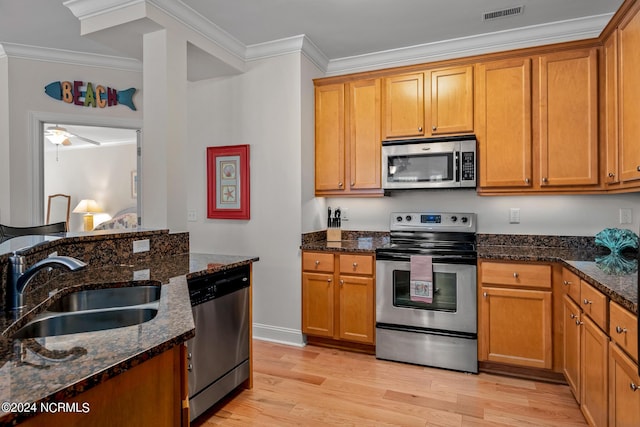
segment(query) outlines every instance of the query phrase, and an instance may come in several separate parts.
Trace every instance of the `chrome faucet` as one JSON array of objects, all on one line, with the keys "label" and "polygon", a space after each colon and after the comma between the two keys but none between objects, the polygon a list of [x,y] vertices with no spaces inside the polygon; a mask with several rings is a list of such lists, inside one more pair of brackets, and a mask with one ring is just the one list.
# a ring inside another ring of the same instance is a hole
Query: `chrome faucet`
[{"label": "chrome faucet", "polygon": [[48,268],[64,267],[71,271],[80,269],[86,266],[86,263],[68,256],[54,256],[46,258],[33,264],[30,268],[26,269],[26,259],[23,255],[14,255],[9,258],[9,285],[7,291],[7,302],[6,307],[8,311],[13,311],[16,316],[20,315],[25,306],[23,294],[31,280],[40,270]]}]

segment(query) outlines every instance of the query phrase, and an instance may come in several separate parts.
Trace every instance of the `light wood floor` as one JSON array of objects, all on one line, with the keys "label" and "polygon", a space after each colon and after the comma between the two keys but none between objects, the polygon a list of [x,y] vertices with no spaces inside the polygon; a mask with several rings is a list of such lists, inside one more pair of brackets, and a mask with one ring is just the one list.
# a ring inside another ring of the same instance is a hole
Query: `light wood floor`
[{"label": "light wood floor", "polygon": [[374,356],[310,346],[300,348],[254,340],[254,388],[237,393],[199,417],[192,425],[206,427],[213,425],[228,426],[325,426],[329,425],[364,426],[397,425],[404,426],[582,426],[586,424],[577,404],[567,386],[537,382],[485,374],[475,375],[378,360]]}]

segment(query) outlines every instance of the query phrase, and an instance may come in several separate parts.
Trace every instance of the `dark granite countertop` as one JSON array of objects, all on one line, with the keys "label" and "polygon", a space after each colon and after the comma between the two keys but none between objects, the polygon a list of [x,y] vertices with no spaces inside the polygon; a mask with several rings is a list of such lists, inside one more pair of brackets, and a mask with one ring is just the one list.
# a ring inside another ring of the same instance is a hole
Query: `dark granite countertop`
[{"label": "dark granite countertop", "polygon": [[[58,292],[41,303],[27,301],[29,311],[22,320],[12,324],[11,318],[0,319],[0,327],[4,332],[0,338],[0,398],[4,402],[20,402],[61,401],[76,395],[193,337],[195,332],[187,285],[187,278],[247,264],[259,260],[255,257],[206,254],[186,254],[160,258],[156,257],[134,265],[118,265],[86,269],[72,273],[61,274],[43,285],[44,292]],[[162,283],[158,314],[152,320],[133,326],[101,331],[31,339],[10,339],[11,334],[34,316],[43,311],[50,302],[67,293],[80,289],[119,285],[130,285],[131,279],[139,279],[142,285],[150,280]],[[24,415],[0,413],[0,425],[11,425]]]},{"label": "dark granite countertop", "polygon": [[342,230],[342,240],[334,242],[326,241],[326,231],[307,233],[302,236],[302,243],[300,247],[302,250],[313,251],[352,252],[375,253],[377,248],[389,243],[389,232],[359,231]]},{"label": "dark granite countertop", "polygon": [[604,273],[595,262],[596,256],[603,253],[595,247],[552,247],[534,246],[486,245],[479,244],[477,248],[479,259],[533,262],[557,262],[563,265],[610,298],[632,312],[638,314],[637,274],[623,275],[613,275]]}]

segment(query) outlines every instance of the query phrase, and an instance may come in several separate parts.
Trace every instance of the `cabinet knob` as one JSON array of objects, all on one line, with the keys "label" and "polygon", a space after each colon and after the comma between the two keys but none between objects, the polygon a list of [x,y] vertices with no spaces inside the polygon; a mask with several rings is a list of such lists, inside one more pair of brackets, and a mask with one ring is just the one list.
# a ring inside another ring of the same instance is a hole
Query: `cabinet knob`
[{"label": "cabinet knob", "polygon": [[577,323],[575,324],[579,326],[583,324],[583,322],[578,319],[574,322]]},{"label": "cabinet knob", "polygon": [[355,186],[355,182],[351,181],[353,182],[350,183],[351,187]]},{"label": "cabinet knob", "polygon": [[437,126],[433,126],[432,129],[432,131],[436,131],[437,130]]},{"label": "cabinet knob", "polygon": [[318,260],[317,261],[316,259],[315,264],[317,267],[320,263],[320,261]]},{"label": "cabinet knob", "polygon": [[516,272],[514,272],[513,275],[513,277],[517,279],[519,276],[520,275]]},{"label": "cabinet knob", "polygon": [[583,302],[583,304],[587,305],[592,304],[592,301],[587,299],[584,299]]},{"label": "cabinet knob", "polygon": [[525,178],[525,180],[524,180],[526,184],[529,184],[530,183],[530,179],[529,178]]},{"label": "cabinet knob", "polygon": [[193,367],[193,366],[190,362],[187,367],[188,371],[192,371]]},{"label": "cabinet knob", "polygon": [[423,128],[422,127],[418,127],[418,131],[421,132],[423,131]]},{"label": "cabinet knob", "polygon": [[570,316],[571,319],[575,319],[577,316],[575,314],[571,313]]},{"label": "cabinet knob", "polygon": [[487,297],[487,293],[485,292],[483,292],[483,297],[487,298],[485,297]]},{"label": "cabinet knob", "polygon": [[352,263],[354,270],[356,270],[358,265],[357,262],[353,262],[353,265]]},{"label": "cabinet knob", "polygon": [[639,171],[640,173],[640,166],[637,166],[637,171]]},{"label": "cabinet knob", "polygon": [[637,391],[639,387],[635,384],[634,383],[630,383],[630,387],[633,392]]},{"label": "cabinet knob", "polygon": [[338,185],[339,187],[343,187],[343,182],[339,182]]},{"label": "cabinet knob", "polygon": [[619,327],[621,326],[616,326],[616,328],[615,329],[618,334],[626,333],[627,332],[627,328]]},{"label": "cabinet knob", "polygon": [[341,279],[339,282],[340,286],[343,286],[344,284],[344,280]]},{"label": "cabinet knob", "polygon": [[548,178],[547,177],[543,177],[542,180],[543,183],[547,183],[548,182]]},{"label": "cabinet knob", "polygon": [[189,352],[187,354],[187,359],[190,360],[192,359],[192,354],[193,353]]},{"label": "cabinet knob", "polygon": [[610,173],[607,175],[611,178],[614,178],[615,176],[615,174],[614,173]]},{"label": "cabinet knob", "polygon": [[331,283],[332,281],[332,279],[330,278],[326,280],[328,281],[326,282]]},{"label": "cabinet knob", "polygon": [[564,286],[568,286],[572,284],[572,282],[570,281],[564,280],[563,283]]}]

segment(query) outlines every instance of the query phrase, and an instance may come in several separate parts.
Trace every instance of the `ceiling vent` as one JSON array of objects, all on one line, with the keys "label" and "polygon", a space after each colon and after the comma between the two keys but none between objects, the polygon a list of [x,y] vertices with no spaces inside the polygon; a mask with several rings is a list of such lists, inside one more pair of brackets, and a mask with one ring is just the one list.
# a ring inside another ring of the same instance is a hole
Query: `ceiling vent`
[{"label": "ceiling vent", "polygon": [[486,21],[494,20],[495,19],[508,17],[522,14],[523,12],[524,6],[517,6],[509,8],[495,11],[487,12],[483,13],[483,20]]}]

